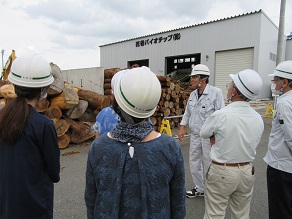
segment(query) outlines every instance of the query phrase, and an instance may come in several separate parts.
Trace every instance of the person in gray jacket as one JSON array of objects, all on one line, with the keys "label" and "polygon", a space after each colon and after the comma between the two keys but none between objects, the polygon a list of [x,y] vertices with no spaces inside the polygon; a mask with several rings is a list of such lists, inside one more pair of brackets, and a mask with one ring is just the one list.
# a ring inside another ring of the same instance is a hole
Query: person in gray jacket
[{"label": "person in gray jacket", "polygon": [[270,76],[274,77],[272,81],[276,85],[275,89],[280,95],[277,99],[274,116],[272,123],[272,127],[269,139],[268,151],[263,160],[268,164],[267,171],[268,203],[269,205],[269,219],[288,219],[292,218],[292,60],[279,63],[278,65]]},{"label": "person in gray jacket", "polygon": [[185,193],[188,198],[192,198],[200,196],[204,196],[204,180],[205,174],[211,162],[210,156],[209,155],[211,147],[209,140],[204,139],[199,136],[200,131],[203,124],[208,117],[214,112],[224,107],[225,105],[224,100],[221,89],[220,89],[208,84],[209,80],[210,72],[208,67],[202,64],[197,64],[199,65],[194,66],[191,73],[191,83],[196,89],[191,93],[189,98],[187,104],[180,126],[180,130],[178,136],[180,140],[184,137],[185,133],[185,127],[189,126],[191,133],[190,146],[189,159],[191,174],[193,180],[194,186],[193,188]]}]

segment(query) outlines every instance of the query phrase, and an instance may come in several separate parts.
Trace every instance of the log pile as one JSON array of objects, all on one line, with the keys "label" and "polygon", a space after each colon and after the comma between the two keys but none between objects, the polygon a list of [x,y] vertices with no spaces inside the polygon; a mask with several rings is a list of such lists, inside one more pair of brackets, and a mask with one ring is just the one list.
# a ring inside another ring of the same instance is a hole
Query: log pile
[{"label": "log pile", "polygon": [[[174,116],[183,115],[187,102],[188,98],[190,94],[193,90],[189,82],[184,82],[176,83],[172,82],[171,77],[165,76],[157,76],[161,84],[162,91],[161,93],[161,97],[156,110],[154,114],[149,118],[157,131],[160,131],[161,122],[164,117],[170,116]],[[123,69],[115,68],[110,69],[104,69],[104,95],[111,95],[111,80],[115,73]],[[181,120],[181,118],[175,118],[169,120],[171,128],[178,127]]]},{"label": "log pile", "polygon": [[114,68],[110,69],[105,69],[104,72],[104,95],[111,95],[111,80],[115,73],[116,73],[122,69],[119,68]]},{"label": "log pile", "polygon": [[[160,130],[161,122],[164,117],[173,116],[179,116],[184,114],[184,113],[188,98],[192,90],[189,86],[186,86],[186,88],[182,88],[179,83],[173,83],[171,77],[165,76],[157,76],[161,84],[162,91],[161,93],[161,97],[156,110],[151,119],[152,122],[156,129],[156,130]],[[181,120],[181,118],[172,118],[174,119],[169,119],[169,121],[171,128],[178,127]]]},{"label": "log pile", "polygon": [[[43,114],[53,120],[57,132],[59,148],[62,149],[68,147],[69,143],[79,144],[95,137],[95,132],[92,128],[97,114],[100,110],[110,105],[110,100],[108,96],[95,93],[91,91],[76,87],[64,81],[61,74],[61,71],[57,65],[51,63],[51,68],[55,79],[48,92],[48,97],[41,99],[35,107],[37,111]],[[13,85],[7,82],[0,82],[0,107],[5,106],[6,102],[16,97]]]},{"label": "log pile", "polygon": [[[43,99],[36,104],[36,109],[41,113],[53,120],[56,128],[58,139],[59,149],[67,148],[70,143],[75,144],[79,144],[95,137],[95,133],[91,126],[95,123],[95,118],[99,111],[110,105],[111,85],[111,80],[115,73],[121,70],[120,68],[104,69],[104,95],[100,94],[74,86],[64,81],[61,71],[57,65],[50,63],[53,74],[55,79],[48,92],[48,97]],[[173,83],[171,77],[165,76],[157,76],[161,84],[162,91],[161,93],[161,97],[155,112],[150,118],[156,130],[159,131],[161,123],[163,118],[168,116],[183,115],[189,95],[192,90],[188,82],[180,83]],[[8,82],[0,81],[0,107],[4,107],[8,100],[16,97],[13,85]],[[171,127],[172,128],[179,126],[180,118],[169,119]]]}]

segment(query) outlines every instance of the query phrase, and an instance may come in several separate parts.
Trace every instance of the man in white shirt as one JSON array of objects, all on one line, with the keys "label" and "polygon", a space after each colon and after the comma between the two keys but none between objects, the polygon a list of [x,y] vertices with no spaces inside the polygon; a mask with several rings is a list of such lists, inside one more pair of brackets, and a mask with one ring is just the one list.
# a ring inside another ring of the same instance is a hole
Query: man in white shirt
[{"label": "man in white shirt", "polygon": [[249,218],[250,202],[252,197],[254,181],[254,169],[251,162],[255,159],[256,149],[260,141],[264,128],[264,124],[261,117],[250,105],[248,101],[254,99],[259,93],[262,87],[262,80],[256,71],[250,69],[246,69],[235,75],[230,75],[232,81],[229,85],[227,99],[231,101],[229,105],[215,112],[207,119],[202,127],[200,134],[202,138],[210,139],[212,146],[210,154],[212,162],[206,175],[205,184],[205,212],[204,219],[224,219],[227,206],[230,205],[231,214],[231,218]]},{"label": "man in white shirt", "polygon": [[269,205],[269,219],[292,219],[292,61],[285,61],[278,64],[273,73],[274,74],[268,75],[274,77],[272,81],[276,85],[275,90],[281,94],[277,99],[274,116],[272,123],[272,127],[269,139],[268,151],[263,160],[268,164],[267,171],[268,203]]},{"label": "man in white shirt", "polygon": [[191,173],[194,184],[194,188],[186,192],[186,197],[191,198],[200,196],[204,196],[204,182],[205,174],[211,162],[209,154],[211,149],[211,145],[209,140],[202,139],[199,134],[202,126],[204,122],[213,112],[222,108],[225,106],[224,100],[221,89],[215,87],[208,84],[210,73],[209,68],[203,64],[199,64],[194,66],[191,73],[191,82],[192,86],[196,88],[190,95],[187,104],[182,120],[180,124],[180,131],[178,135],[180,140],[184,137],[185,131],[185,127],[189,126],[191,133],[190,145],[189,160]]}]

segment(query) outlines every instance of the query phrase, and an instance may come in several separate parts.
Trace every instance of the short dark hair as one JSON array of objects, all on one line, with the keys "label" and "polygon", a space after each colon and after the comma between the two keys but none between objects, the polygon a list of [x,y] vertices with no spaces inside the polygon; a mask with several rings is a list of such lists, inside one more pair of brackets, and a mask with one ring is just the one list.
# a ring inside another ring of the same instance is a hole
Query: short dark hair
[{"label": "short dark hair", "polygon": [[236,90],[238,94],[238,96],[241,96],[244,101],[249,101],[249,98],[245,97],[235,85],[235,83],[233,87],[236,89]]}]

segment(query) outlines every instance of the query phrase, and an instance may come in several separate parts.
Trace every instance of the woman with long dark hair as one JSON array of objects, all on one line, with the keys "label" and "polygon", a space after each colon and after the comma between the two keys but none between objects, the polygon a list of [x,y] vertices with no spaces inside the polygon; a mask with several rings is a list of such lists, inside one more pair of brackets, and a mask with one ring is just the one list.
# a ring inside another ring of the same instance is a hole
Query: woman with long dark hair
[{"label": "woman with long dark hair", "polygon": [[35,108],[37,101],[44,97],[50,85],[54,80],[52,75],[50,66],[48,62],[36,54],[19,57],[13,62],[8,79],[14,86],[17,97],[9,101],[0,112],[0,219],[26,219],[40,218],[49,219],[53,218],[53,204],[54,184],[60,180],[60,155],[54,123],[49,119],[37,112]]}]

